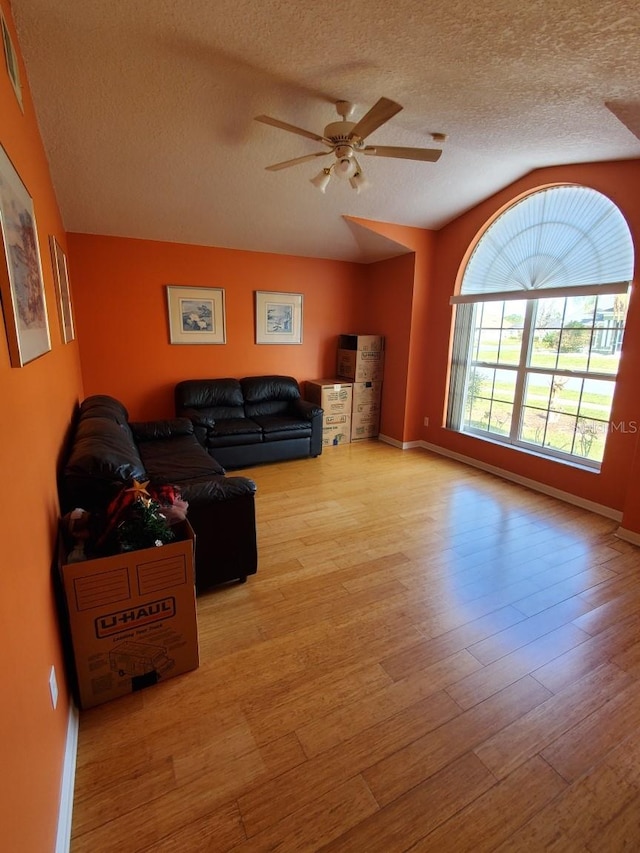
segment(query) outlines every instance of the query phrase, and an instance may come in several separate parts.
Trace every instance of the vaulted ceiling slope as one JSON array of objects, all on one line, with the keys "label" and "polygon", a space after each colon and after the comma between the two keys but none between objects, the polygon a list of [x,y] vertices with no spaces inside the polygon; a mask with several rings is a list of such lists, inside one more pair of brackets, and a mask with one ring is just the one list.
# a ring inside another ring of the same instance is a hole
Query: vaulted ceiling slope
[{"label": "vaulted ceiling slope", "polygon": [[[636,0],[541,0],[525,4],[502,0],[473,3],[468,0],[355,0],[343,6],[311,0],[135,0],[113,3],[89,0],[12,0],[12,8],[66,230],[367,262],[403,251],[386,240],[361,239],[345,216],[437,229],[476,203],[535,168],[550,165],[640,157],[640,6]],[[309,182],[333,155],[273,172],[264,167],[323,149],[322,144],[253,120],[262,113],[322,135],[325,125],[339,119],[334,103],[341,98],[354,104],[355,121],[383,96],[402,104],[403,110],[371,134],[366,144],[439,148],[431,133],[446,133],[441,159],[435,163],[362,156],[369,189],[357,194],[345,179],[332,179],[324,195]]]}]

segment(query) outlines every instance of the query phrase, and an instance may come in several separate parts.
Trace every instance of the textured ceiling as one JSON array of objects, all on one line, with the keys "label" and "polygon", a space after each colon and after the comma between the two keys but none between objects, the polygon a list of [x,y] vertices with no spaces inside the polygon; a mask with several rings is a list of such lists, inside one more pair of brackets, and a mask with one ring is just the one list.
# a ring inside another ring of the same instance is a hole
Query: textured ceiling
[{"label": "textured ceiling", "polygon": [[[369,262],[401,252],[401,248],[346,221],[344,215],[436,229],[511,181],[540,166],[640,157],[640,5],[637,1],[539,0],[520,5],[510,0],[392,0],[355,0],[343,5],[304,0],[155,0],[12,0],[12,9],[66,230]],[[360,195],[335,178],[324,196],[308,182],[331,159],[320,159],[277,172],[265,171],[265,166],[322,149],[317,142],[253,121],[263,113],[318,133],[338,117],[333,103],[340,98],[354,103],[356,120],[382,95],[399,102],[405,109],[366,139],[368,144],[433,147],[431,132],[448,134],[437,164],[367,157],[362,164],[371,187]]]}]

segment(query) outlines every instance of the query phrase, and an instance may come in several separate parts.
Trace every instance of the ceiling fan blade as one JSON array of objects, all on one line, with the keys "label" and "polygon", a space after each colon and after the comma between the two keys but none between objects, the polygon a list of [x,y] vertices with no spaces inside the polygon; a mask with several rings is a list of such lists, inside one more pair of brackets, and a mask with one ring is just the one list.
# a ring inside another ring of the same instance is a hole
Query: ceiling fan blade
[{"label": "ceiling fan blade", "polygon": [[442,153],[442,149],[429,149],[405,147],[385,146],[367,146],[358,151],[367,155],[406,159],[431,162],[436,162],[440,157]]},{"label": "ceiling fan blade", "polygon": [[255,116],[255,120],[305,137],[325,144],[333,148],[333,144],[329,139],[310,131],[308,131],[298,127],[265,115]]},{"label": "ceiling fan blade", "polygon": [[353,128],[349,137],[351,140],[356,139],[363,139],[395,115],[402,110],[402,106],[394,101],[383,97],[378,100],[371,108],[356,124]]},{"label": "ceiling fan blade", "polygon": [[306,162],[320,156],[328,156],[332,152],[324,151],[320,151],[289,160],[265,167],[267,170],[276,171]]}]

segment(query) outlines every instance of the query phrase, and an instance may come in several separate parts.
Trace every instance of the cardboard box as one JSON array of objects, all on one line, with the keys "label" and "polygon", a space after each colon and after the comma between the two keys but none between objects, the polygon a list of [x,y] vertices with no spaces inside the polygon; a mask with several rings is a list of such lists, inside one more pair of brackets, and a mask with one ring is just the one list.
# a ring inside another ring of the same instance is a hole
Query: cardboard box
[{"label": "cardboard box", "polygon": [[352,407],[354,411],[361,405],[380,405],[382,394],[382,381],[365,381],[363,382],[357,382],[353,383],[353,388],[352,395],[353,403]]},{"label": "cardboard box", "polygon": [[76,685],[80,707],[86,709],[196,668],[199,664],[193,560],[195,535],[187,521],[176,526],[178,540],[159,547],[67,564],[61,537],[59,565],[75,667]]},{"label": "cardboard box", "polygon": [[[350,443],[351,427],[351,415],[334,415],[323,418],[322,446],[325,447]],[[329,418],[331,422],[326,423]]]},{"label": "cardboard box", "polygon": [[322,408],[326,415],[337,414],[350,414],[352,405],[352,384],[338,379],[320,379],[307,381],[305,387],[306,400],[314,403]]},{"label": "cardboard box", "polygon": [[346,427],[350,424],[350,414],[342,414],[337,414],[327,415],[323,416],[323,429],[327,427],[332,426],[342,425]]},{"label": "cardboard box", "polygon": [[352,414],[351,423],[351,441],[356,441],[376,437],[379,433],[380,412],[379,407],[373,406],[368,407],[363,405],[361,411]]},{"label": "cardboard box", "polygon": [[379,419],[380,411],[380,403],[358,403],[354,405],[352,411],[352,415],[361,414],[376,414]]},{"label": "cardboard box", "polygon": [[384,336],[369,335],[344,334],[339,336],[338,349],[362,351],[380,351],[384,350],[384,344],[385,340]]},{"label": "cardboard box", "polygon": [[384,350],[361,350],[339,349],[337,360],[337,372],[339,376],[359,382],[374,381],[381,381],[383,377],[384,363]]}]

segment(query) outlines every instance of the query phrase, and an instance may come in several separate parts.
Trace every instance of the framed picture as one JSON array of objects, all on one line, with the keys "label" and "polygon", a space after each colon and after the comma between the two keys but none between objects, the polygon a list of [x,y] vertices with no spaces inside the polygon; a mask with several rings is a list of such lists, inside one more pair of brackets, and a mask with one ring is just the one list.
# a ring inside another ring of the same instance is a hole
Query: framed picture
[{"label": "framed picture", "polygon": [[54,235],[49,236],[53,268],[61,331],[63,342],[67,343],[74,340],[74,327],[66,257]]},{"label": "framed picture", "polygon": [[211,288],[176,286],[169,285],[167,289],[170,341],[173,344],[226,344],[224,289],[219,288]]},{"label": "framed picture", "polygon": [[41,263],[33,203],[29,194],[4,149],[0,145],[0,221],[4,260],[0,259],[0,287],[11,365],[18,368],[51,350]]},{"label": "framed picture", "polygon": [[302,315],[303,295],[296,293],[256,291],[256,344],[302,344]]},{"label": "framed picture", "polygon": [[8,74],[10,78],[17,99],[21,109],[24,112],[22,96],[22,88],[17,57],[4,15],[0,11],[0,25],[2,32],[2,39],[4,48],[5,60]]}]

